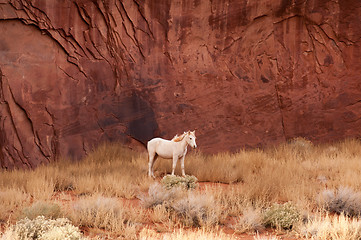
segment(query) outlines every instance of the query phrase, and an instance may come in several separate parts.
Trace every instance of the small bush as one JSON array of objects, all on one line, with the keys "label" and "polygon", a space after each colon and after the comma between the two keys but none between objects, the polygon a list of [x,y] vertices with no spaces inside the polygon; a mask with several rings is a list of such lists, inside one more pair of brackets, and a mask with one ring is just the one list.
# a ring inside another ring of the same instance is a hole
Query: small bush
[{"label": "small bush", "polygon": [[348,216],[361,216],[361,192],[355,192],[348,188],[342,187],[334,191],[329,190],[325,190],[321,193],[320,200],[320,204],[324,206],[327,211],[339,214],[343,213]]},{"label": "small bush", "polygon": [[191,176],[187,175],[184,177],[177,176],[173,175],[167,175],[162,178],[161,183],[166,189],[170,189],[174,187],[180,187],[186,189],[195,189],[197,186],[197,179],[195,176]]},{"label": "small bush", "polygon": [[164,186],[157,183],[153,183],[149,188],[148,191],[148,195],[142,195],[138,197],[140,198],[142,205],[146,208],[152,208],[159,205],[165,205],[169,206],[171,202],[173,202],[175,199],[180,197],[184,195],[184,194],[183,190],[179,188],[175,188],[167,189]]},{"label": "small bush", "polygon": [[62,213],[59,205],[58,204],[40,201],[39,201],[29,206],[31,207],[24,208],[22,211],[21,217],[19,218],[27,218],[31,220],[34,219],[39,216],[43,216],[47,218],[55,219],[61,217]]},{"label": "small bush", "polygon": [[47,219],[43,216],[39,216],[32,220],[26,218],[19,221],[13,226],[10,227],[4,234],[1,239],[4,240],[35,240],[33,239],[42,240],[63,240],[61,239],[76,240],[85,239],[82,235],[78,228],[72,225],[69,220],[64,218],[60,218],[55,220]]},{"label": "small bush", "polygon": [[291,146],[296,150],[304,151],[309,149],[313,147],[313,143],[305,138],[301,137],[298,137],[294,138],[289,141],[289,145]]},{"label": "small bush", "polygon": [[289,202],[288,202],[284,204],[273,204],[269,209],[268,208],[264,214],[264,222],[266,226],[269,226],[283,229],[288,230],[286,229],[291,229],[294,225],[296,223],[301,219],[301,214],[293,204]]}]

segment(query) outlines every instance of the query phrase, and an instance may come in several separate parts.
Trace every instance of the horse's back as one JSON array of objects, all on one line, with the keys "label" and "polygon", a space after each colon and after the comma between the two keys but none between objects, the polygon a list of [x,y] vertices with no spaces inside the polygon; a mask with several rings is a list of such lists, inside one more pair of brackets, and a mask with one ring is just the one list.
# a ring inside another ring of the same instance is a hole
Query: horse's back
[{"label": "horse's back", "polygon": [[167,141],[169,141],[161,138],[154,138],[152,139],[150,141],[149,140],[147,144],[147,148],[148,152],[150,150],[155,150],[157,147],[161,142]]},{"label": "horse's back", "polygon": [[150,140],[147,145],[147,149],[149,153],[156,153],[162,157],[169,158],[171,158],[173,153],[173,144],[174,142],[160,138],[153,138],[155,139]]}]

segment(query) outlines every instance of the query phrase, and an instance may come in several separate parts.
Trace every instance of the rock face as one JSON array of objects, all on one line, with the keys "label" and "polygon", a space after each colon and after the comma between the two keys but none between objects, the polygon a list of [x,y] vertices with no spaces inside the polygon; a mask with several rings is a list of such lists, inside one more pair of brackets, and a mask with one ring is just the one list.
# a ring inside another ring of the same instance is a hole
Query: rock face
[{"label": "rock face", "polygon": [[0,164],[3,168],[26,167],[32,168],[61,156],[79,158],[85,155],[91,148],[104,141],[119,141],[132,146],[144,144],[154,136],[170,137],[185,130],[196,129],[198,146],[205,152],[215,152],[277,143],[300,135],[315,141],[329,141],[350,137],[361,137],[361,2],[357,0],[263,0],[257,1],[235,0],[214,0],[210,1],[190,0],[159,1],[153,0],[63,0],[0,0]]}]

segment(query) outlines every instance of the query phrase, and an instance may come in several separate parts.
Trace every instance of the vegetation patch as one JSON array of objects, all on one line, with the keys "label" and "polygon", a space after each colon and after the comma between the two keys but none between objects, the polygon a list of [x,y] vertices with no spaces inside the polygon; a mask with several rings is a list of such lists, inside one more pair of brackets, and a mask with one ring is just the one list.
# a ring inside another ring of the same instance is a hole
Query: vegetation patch
[{"label": "vegetation patch", "polygon": [[184,194],[184,189],[182,188],[174,188],[168,189],[164,187],[165,186],[158,183],[154,183],[149,187],[148,191],[148,195],[143,194],[138,197],[140,198],[142,205],[146,208],[153,208],[159,205],[163,205],[168,206],[176,199],[182,197]]},{"label": "vegetation patch", "polygon": [[22,209],[22,213],[20,218],[27,218],[31,220],[36,218],[39,216],[43,216],[47,218],[54,219],[56,219],[62,216],[62,214],[61,209],[59,205],[55,203],[40,201],[33,203],[30,207],[29,207]]},{"label": "vegetation patch", "polygon": [[[360,193],[354,190],[359,188],[361,181],[359,174],[361,170],[361,140],[349,139],[338,143],[323,145],[315,145],[303,139],[297,139],[291,142],[264,149],[243,149],[236,153],[221,153],[213,155],[206,155],[199,152],[191,152],[185,164],[189,174],[194,175],[199,180],[212,182],[197,189],[197,181],[192,175],[184,178],[176,176],[171,177],[167,176],[161,181],[150,179],[147,175],[148,168],[146,152],[135,152],[116,143],[106,143],[87,155],[82,161],[57,161],[32,170],[2,170],[0,181],[0,219],[3,229],[17,221],[20,215],[32,221],[42,215],[54,220],[65,215],[77,226],[82,226],[89,236],[102,239],[130,239],[139,238],[141,229],[150,226],[160,236],[155,239],[161,239],[173,231],[194,227],[205,229],[205,235],[210,239],[225,226],[231,227],[238,233],[248,233],[261,232],[258,239],[264,239],[265,234],[261,234],[263,226],[277,228],[277,232],[292,229],[291,234],[298,232],[302,238],[325,239],[361,239],[358,235],[358,219],[361,214]],[[168,173],[172,171],[171,161],[158,161],[155,166],[155,171]],[[300,211],[309,213],[322,212],[322,219],[311,218],[306,221],[300,221]],[[333,214],[328,226],[322,222],[325,218],[325,210]],[[183,239],[187,239],[187,232],[179,232],[180,236],[185,235]],[[61,204],[61,211],[58,216],[59,207],[54,203]],[[346,231],[344,235],[340,233],[342,229]],[[211,233],[210,229],[219,229]],[[285,202],[286,204],[271,204]],[[140,205],[136,198],[140,198]],[[180,174],[178,169],[175,174]],[[53,206],[43,207],[48,204]]]},{"label": "vegetation patch", "polygon": [[133,239],[136,235],[136,222],[140,222],[143,217],[143,213],[133,208],[122,203],[116,198],[112,198],[101,196],[92,196],[90,197],[86,197],[75,202],[72,207],[71,218],[74,223],[80,226],[105,230],[121,236],[127,239]]},{"label": "vegetation patch", "polygon": [[249,207],[244,210],[241,216],[238,217],[237,220],[236,224],[234,226],[234,230],[239,233],[252,232],[258,232],[264,229],[264,227],[262,219],[262,214],[260,210],[261,209],[256,209],[252,207]]},{"label": "vegetation patch", "polygon": [[306,239],[329,240],[357,240],[361,239],[361,221],[356,218],[349,218],[343,214],[331,216],[329,215],[324,216],[320,213],[318,216],[311,218],[304,224],[299,226],[297,231],[301,237]]},{"label": "vegetation patch", "polygon": [[264,222],[266,226],[269,226],[274,227],[279,229],[283,229],[287,230],[292,228],[301,218],[301,215],[299,211],[291,202],[286,202],[288,203],[280,204],[273,204],[270,208],[265,211],[264,216]]},{"label": "vegetation patch", "polygon": [[221,214],[221,209],[217,205],[212,195],[204,194],[190,192],[183,198],[178,199],[171,204],[172,210],[178,215],[185,226],[201,227],[207,227],[216,225],[219,222]]},{"label": "vegetation patch", "polygon": [[334,191],[330,190],[325,190],[321,192],[320,202],[323,207],[330,212],[339,214],[343,213],[348,216],[360,216],[361,212],[361,192],[355,192],[349,188],[341,187]]},{"label": "vegetation patch", "polygon": [[30,219],[26,218],[19,221],[14,225],[9,228],[4,234],[1,239],[4,240],[57,240],[63,239],[72,240],[78,240],[85,239],[80,231],[77,227],[73,226],[69,220],[65,218],[59,218],[55,220],[47,219],[43,216],[39,216],[34,219]]},{"label": "vegetation patch", "polygon": [[162,178],[161,183],[166,189],[170,189],[176,187],[180,187],[188,190],[189,189],[195,189],[197,186],[197,179],[195,176],[191,176],[187,175],[184,177],[173,175],[167,175]]}]

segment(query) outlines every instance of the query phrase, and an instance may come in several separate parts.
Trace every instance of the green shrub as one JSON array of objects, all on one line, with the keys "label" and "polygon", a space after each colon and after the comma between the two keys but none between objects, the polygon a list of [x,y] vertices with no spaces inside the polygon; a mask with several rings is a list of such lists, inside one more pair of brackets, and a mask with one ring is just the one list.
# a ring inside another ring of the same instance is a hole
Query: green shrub
[{"label": "green shrub", "polygon": [[195,176],[191,176],[187,175],[184,177],[172,175],[166,175],[166,176],[162,178],[161,183],[166,189],[170,189],[174,187],[180,187],[186,189],[195,189],[197,186],[197,179]]},{"label": "green shrub", "polygon": [[20,218],[29,218],[30,220],[34,219],[39,216],[43,216],[47,218],[55,219],[61,217],[62,215],[60,207],[58,204],[48,202],[38,201],[33,204],[29,207],[22,209],[22,213]]},{"label": "green shrub", "polygon": [[289,202],[282,204],[273,204],[270,208],[265,211],[263,220],[265,225],[277,228],[286,229],[291,229],[294,225],[296,223],[301,219],[301,215],[297,208],[292,204],[292,203]]},{"label": "green shrub", "polygon": [[78,228],[72,225],[68,219],[63,218],[59,218],[55,220],[47,219],[43,216],[39,216],[32,220],[26,218],[19,221],[14,225],[9,228],[4,234],[1,239],[6,240],[61,240],[65,239],[70,240],[76,240],[85,239],[82,235]]}]

